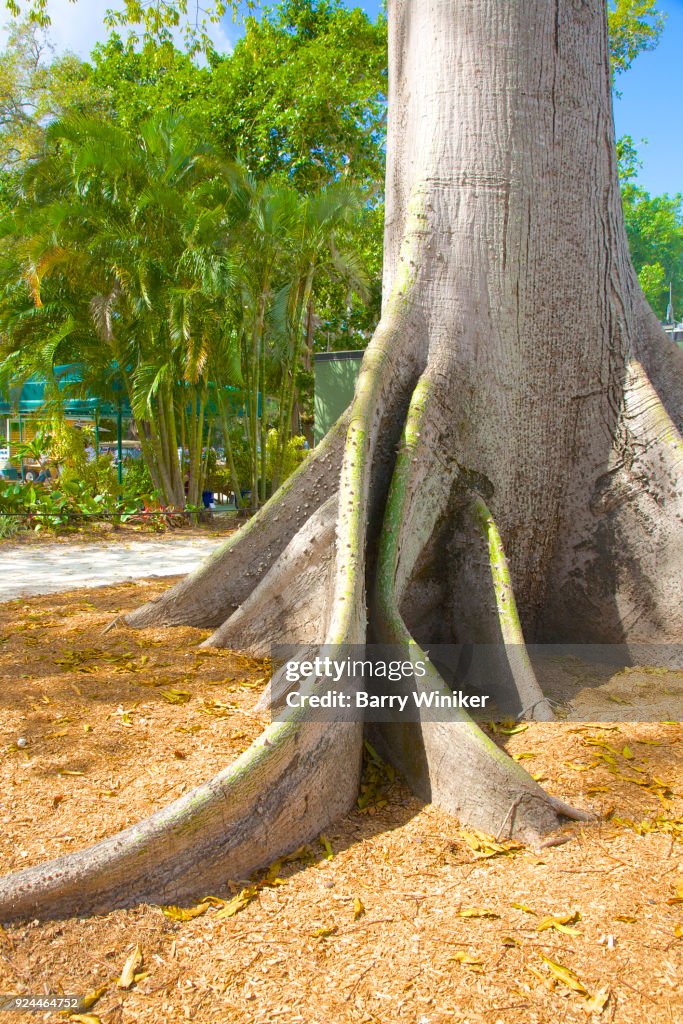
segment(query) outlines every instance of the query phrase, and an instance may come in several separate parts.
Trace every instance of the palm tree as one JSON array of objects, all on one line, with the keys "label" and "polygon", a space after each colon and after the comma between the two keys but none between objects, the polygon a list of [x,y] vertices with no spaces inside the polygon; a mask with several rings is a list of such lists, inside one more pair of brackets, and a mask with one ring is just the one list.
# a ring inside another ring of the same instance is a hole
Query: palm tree
[{"label": "palm tree", "polygon": [[243,390],[252,507],[266,500],[267,394],[279,393],[278,446],[273,484],[280,483],[298,397],[298,377],[302,361],[310,369],[316,284],[326,276],[339,276],[362,291],[364,275],[343,235],[361,208],[360,196],[341,182],[304,197],[282,180],[257,180],[240,163],[230,163],[193,139],[177,115],[154,116],[135,130],[83,117],[70,117],[49,126],[44,154],[23,172],[17,207],[0,230],[7,244],[2,270],[8,283],[0,307],[0,322],[6,328],[6,370],[50,370],[59,361],[79,361],[87,367],[83,386],[103,386],[114,366],[125,387],[150,475],[163,501],[180,505],[198,505],[206,472],[206,451],[213,418],[222,418],[233,482],[237,483],[230,451],[230,417],[223,388],[237,384]]},{"label": "palm tree", "polygon": [[285,315],[285,335],[288,341],[286,357],[282,362],[278,432],[278,448],[273,486],[281,483],[287,446],[295,421],[294,411],[298,403],[298,374],[303,360],[303,368],[310,373],[311,368],[314,336],[314,309],[315,287],[321,277],[335,276],[347,281],[351,289],[365,295],[368,281],[361,262],[354,250],[344,244],[344,230],[358,217],[362,207],[362,198],[358,190],[340,182],[328,186],[300,199],[291,240],[291,272],[280,299]]},{"label": "palm tree", "polygon": [[[196,245],[197,228],[206,210],[207,184],[224,172],[216,156],[192,140],[177,117],[167,114],[149,119],[136,133],[99,121],[74,116],[53,124],[48,131],[45,154],[22,176],[22,200],[3,234],[12,240],[12,256],[26,282],[33,305],[7,303],[5,321],[12,321],[11,349],[26,351],[24,323],[40,321],[47,347],[43,360],[69,344],[80,360],[101,373],[114,361],[121,372],[137,424],[143,454],[154,482],[164,500],[182,506],[185,496],[179,445],[179,419],[192,427],[188,437],[191,500],[196,503],[201,487],[201,458],[207,385],[205,371],[210,319],[221,316],[216,304],[225,301],[227,264],[222,255]],[[194,414],[185,414],[188,403]]]}]

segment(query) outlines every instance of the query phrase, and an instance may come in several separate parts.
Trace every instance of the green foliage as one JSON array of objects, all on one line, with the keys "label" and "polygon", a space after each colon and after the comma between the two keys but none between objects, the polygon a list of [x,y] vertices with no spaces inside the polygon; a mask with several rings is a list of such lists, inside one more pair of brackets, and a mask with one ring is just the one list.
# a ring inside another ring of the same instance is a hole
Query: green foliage
[{"label": "green foliage", "polygon": [[[214,0],[206,10],[193,0],[123,0],[123,4],[107,12],[105,22],[108,26],[127,25],[142,32],[143,41],[169,42],[174,29],[181,28],[188,47],[193,50],[204,49],[211,46],[208,30],[211,23],[216,23],[228,11],[236,15],[240,6],[249,10],[255,7],[255,0]],[[44,27],[50,24],[48,12],[48,0],[5,0],[6,9],[15,16],[25,15],[30,21]],[[75,4],[79,0],[70,0]]]},{"label": "green foliage", "polygon": [[[158,500],[159,496],[154,487],[148,468],[142,459],[135,459],[124,462],[123,483],[123,500],[128,503],[144,500],[149,501]],[[117,494],[120,489],[118,485],[118,479],[116,479],[116,489]]]},{"label": "green foliage", "polygon": [[384,203],[364,208],[357,220],[348,231],[348,236],[345,240],[347,248],[357,255],[367,274],[367,290],[362,296],[348,286],[344,280],[328,278],[319,283],[316,295],[315,351],[328,351],[358,350],[366,347],[379,320],[381,309],[381,282],[383,257]]},{"label": "green foliage", "polygon": [[0,512],[0,539],[9,539],[14,537],[25,530],[25,521],[22,517],[5,512]]},{"label": "green foliage", "polygon": [[45,528],[60,529],[83,521],[88,517],[102,514],[106,507],[104,497],[100,495],[93,495],[88,486],[80,481],[72,480],[63,482],[59,480],[59,485],[52,489],[30,484],[11,484],[4,487],[0,486],[0,513],[16,519],[25,528],[39,531]]},{"label": "green foliage", "polygon": [[337,0],[287,0],[259,20],[247,19],[245,33],[231,56],[217,62],[212,76],[217,131],[225,148],[241,153],[250,169],[260,175],[284,173],[300,188],[308,188],[344,175],[378,190],[384,176],[384,142],[387,86],[386,21],[382,18],[373,24],[359,8],[349,11]]},{"label": "green foliage", "polygon": [[[180,469],[165,457],[176,450],[174,415],[182,394],[201,403],[206,387],[206,355],[211,333],[223,332],[226,280],[231,272],[220,230],[220,173],[207,148],[195,143],[173,114],[149,119],[136,130],[73,115],[48,127],[46,152],[21,173],[22,194],[4,228],[6,244],[4,278],[16,281],[0,310],[15,374],[41,371],[50,377],[54,363],[77,361],[87,369],[82,386],[102,394],[112,364],[117,365],[137,420],[146,427],[142,448],[149,465],[165,478],[166,500],[182,501]],[[193,453],[202,441],[193,437]],[[219,218],[211,216],[218,200]]]},{"label": "green foliage", "polygon": [[266,446],[267,457],[266,468],[267,481],[272,481],[278,472],[280,472],[279,483],[284,482],[298,467],[305,459],[308,454],[306,446],[306,438],[302,435],[295,435],[288,438],[284,450],[284,458],[281,469],[279,464],[281,444],[277,429],[268,430]]},{"label": "green foliage", "polygon": [[98,110],[100,105],[99,91],[88,72],[88,67],[70,53],[56,59],[46,33],[34,23],[21,20],[10,27],[8,42],[0,57],[0,165],[6,175],[8,170],[35,156],[44,141],[46,123],[70,110]]},{"label": "green foliage", "polygon": [[[117,473],[110,457],[105,456],[88,462],[81,469],[69,468],[64,468],[60,474],[59,485],[64,489],[76,488],[74,493],[87,494],[102,500],[108,508],[113,508],[121,489],[118,483]],[[125,490],[127,496],[137,500],[141,497],[140,491],[132,491],[130,484]]]},{"label": "green foliage", "polygon": [[94,428],[75,428],[57,417],[48,428],[39,430],[31,441],[13,445],[13,458],[31,458],[50,469],[50,476],[44,484],[30,483],[0,484],[0,509],[7,520],[4,525],[5,535],[12,533],[11,522],[16,523],[16,529],[61,529],[94,518],[106,517],[116,521],[126,509],[136,510],[152,489],[142,485],[149,484],[149,476],[144,471],[124,476],[123,495],[111,457],[94,455]]},{"label": "green foliage", "polygon": [[662,315],[659,311],[662,307],[662,296],[668,293],[668,287],[665,270],[659,262],[654,264],[644,264],[638,272],[638,277],[640,285],[648,301],[658,315]]},{"label": "green foliage", "polygon": [[52,436],[46,429],[39,429],[31,440],[13,443],[12,448],[12,457],[11,461],[16,464],[27,458],[36,461],[40,461],[46,454],[52,442]]},{"label": "green foliage", "polygon": [[[233,419],[229,426],[229,439],[237,476],[243,487],[248,487],[250,476],[250,447],[243,424]],[[232,484],[226,467],[224,480],[226,487],[216,489],[232,490]],[[223,441],[225,446],[225,437]]]},{"label": "green foliage", "polygon": [[119,34],[113,32],[105,42],[96,46],[88,64],[84,65],[92,88],[106,106],[110,117],[123,127],[138,127],[158,111],[182,109],[183,120],[197,140],[217,139],[211,127],[215,105],[211,68],[197,66],[191,55],[174,47],[171,42],[159,43],[149,42],[142,47],[136,46],[132,40],[124,41]]},{"label": "green foliage", "polygon": [[683,310],[683,199],[682,195],[653,197],[636,182],[639,163],[636,149],[631,138],[619,139],[618,150],[622,197],[626,227],[631,255],[642,289],[659,319],[665,318],[669,296],[669,284],[672,290],[674,311],[680,315]]},{"label": "green foliage", "polygon": [[163,529],[169,524],[164,521],[165,508],[154,495],[149,476],[142,465],[134,464],[125,472],[123,488],[118,485],[116,473],[110,459],[102,457],[88,462],[78,470],[72,462],[63,466],[58,477],[54,476],[45,485],[20,483],[0,484],[0,537],[9,537],[25,529],[59,531],[103,519],[113,523],[138,521],[155,529]]},{"label": "green foliage", "polygon": [[640,52],[655,49],[665,23],[665,16],[657,9],[657,0],[608,0],[608,21],[612,72],[616,74],[627,71]]},{"label": "green foliage", "polygon": [[91,440],[91,434],[68,424],[65,420],[55,419],[51,425],[49,434],[44,434],[38,442],[42,447],[43,453],[53,465],[62,467],[66,470],[75,473],[82,474],[85,470],[87,461],[86,448]]},{"label": "green foliage", "polygon": [[0,227],[4,243],[0,267],[6,286],[0,301],[2,373],[8,382],[40,372],[51,381],[55,364],[77,362],[84,368],[79,388],[114,400],[112,368],[124,388],[136,420],[144,457],[157,491],[170,505],[184,503],[183,473],[176,452],[181,445],[188,449],[189,502],[198,503],[206,468],[201,456],[208,424],[210,393],[217,401],[226,386],[238,383],[243,391],[251,458],[248,481],[254,494],[261,471],[257,446],[266,415],[263,394],[278,394],[283,458],[304,359],[310,359],[316,290],[327,282],[342,282],[348,293],[363,294],[367,275],[353,243],[354,226],[362,207],[360,193],[343,180],[302,195],[288,182],[255,178],[240,164],[225,162],[211,146],[197,142],[189,125],[173,114],[161,114],[136,124],[121,125],[82,116],[66,117],[48,127],[44,153],[21,169],[16,203]]}]

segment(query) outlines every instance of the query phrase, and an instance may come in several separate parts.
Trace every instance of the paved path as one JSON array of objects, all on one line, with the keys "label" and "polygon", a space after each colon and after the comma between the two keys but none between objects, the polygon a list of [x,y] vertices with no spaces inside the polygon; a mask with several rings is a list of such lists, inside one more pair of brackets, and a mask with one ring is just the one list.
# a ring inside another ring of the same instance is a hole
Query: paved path
[{"label": "paved path", "polygon": [[177,536],[167,539],[149,539],[144,541],[49,543],[34,546],[18,545],[0,546],[0,602],[11,600],[18,597],[59,592],[81,587],[93,587],[147,577],[185,574],[195,568],[208,554],[225,541],[225,537],[183,539]]}]

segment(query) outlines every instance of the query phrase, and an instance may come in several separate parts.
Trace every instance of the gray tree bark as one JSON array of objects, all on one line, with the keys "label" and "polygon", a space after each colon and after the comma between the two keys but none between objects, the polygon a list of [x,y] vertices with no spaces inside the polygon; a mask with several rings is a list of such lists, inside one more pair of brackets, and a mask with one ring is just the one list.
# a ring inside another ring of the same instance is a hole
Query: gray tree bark
[{"label": "gray tree bark", "polygon": [[[529,639],[603,641],[678,639],[681,633],[681,391],[683,355],[669,344],[647,308],[629,259],[617,181],[604,0],[390,0],[390,87],[383,317],[365,357],[353,405],[330,437],[256,517],[199,571],[128,619],[137,626],[183,623],[216,627],[210,642],[263,652],[263,642],[362,643],[368,638],[402,644],[499,639],[505,652]],[[215,878],[242,875],[315,834],[355,801],[363,730],[355,724],[313,725],[293,718],[271,728],[228,770],[166,811],[84,853],[0,881],[0,917],[87,911],[143,898],[182,900]],[[378,742],[419,792],[484,830],[534,841],[568,817],[585,817],[544,792],[464,715],[449,722],[380,728]],[[527,660],[506,666],[521,707],[543,720],[551,715]]]}]

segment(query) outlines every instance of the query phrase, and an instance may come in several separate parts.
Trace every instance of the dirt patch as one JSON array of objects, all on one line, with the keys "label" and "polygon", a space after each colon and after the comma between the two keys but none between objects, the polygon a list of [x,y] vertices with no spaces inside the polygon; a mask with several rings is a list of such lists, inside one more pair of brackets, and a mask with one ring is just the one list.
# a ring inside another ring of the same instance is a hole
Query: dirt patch
[{"label": "dirt patch", "polygon": [[654,648],[650,651],[634,647],[630,653],[616,645],[613,649],[615,665],[592,659],[590,655],[582,657],[545,656],[535,660],[534,666],[543,691],[553,702],[558,719],[587,722],[655,722],[680,721],[683,710],[683,669],[651,664],[631,664],[630,659],[638,659],[645,654],[665,662],[673,653],[679,661],[683,654],[683,646]]},{"label": "dirt patch", "polygon": [[142,577],[166,577],[186,574],[194,570],[209,555],[215,553],[234,530],[218,533],[175,530],[159,535],[119,535],[105,543],[104,536],[94,543],[92,539],[47,539],[41,544],[6,546],[2,552],[3,565],[6,569],[0,591],[0,601],[26,598],[39,594],[60,593],[78,588],[102,586],[134,581]]},{"label": "dirt patch", "polygon": [[[349,814],[299,856],[251,880],[227,879],[225,890],[208,894],[197,879],[197,904],[206,895],[228,900],[252,881],[239,913],[222,918],[219,900],[190,921],[171,920],[158,907],[146,906],[87,919],[8,926],[0,933],[0,992],[86,994],[105,989],[84,1020],[106,1024],[149,1022],[359,1024],[582,1024],[595,1022],[674,1024],[683,1020],[683,915],[681,726],[672,724],[566,723],[498,728],[495,738],[555,795],[602,813],[600,824],[567,830],[572,841],[536,852],[485,840],[369,767],[370,806]],[[20,867],[76,848],[131,823],[222,768],[258,733],[264,720],[252,711],[265,675],[264,666],[227,652],[198,653],[196,645],[206,634],[194,629],[100,632],[113,615],[159,593],[167,580],[16,601],[0,607],[0,667],[3,673],[0,778],[3,870]],[[136,945],[144,958],[130,990],[118,989],[115,982]],[[162,693],[190,695],[170,702]]]}]

